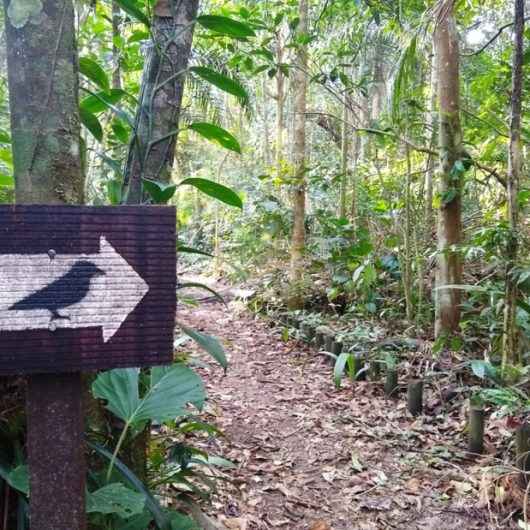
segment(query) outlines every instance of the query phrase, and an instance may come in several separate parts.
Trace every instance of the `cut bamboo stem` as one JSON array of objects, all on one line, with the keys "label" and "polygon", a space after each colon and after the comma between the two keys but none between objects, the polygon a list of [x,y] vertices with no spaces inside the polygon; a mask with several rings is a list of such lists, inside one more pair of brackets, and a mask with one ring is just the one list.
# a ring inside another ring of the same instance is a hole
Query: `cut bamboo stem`
[{"label": "cut bamboo stem", "polygon": [[421,414],[423,410],[423,380],[412,380],[408,382],[407,394],[407,398],[408,410],[413,416],[417,416]]},{"label": "cut bamboo stem", "polygon": [[334,341],[332,344],[331,353],[333,353],[335,355],[339,355],[342,351],[343,346],[342,342],[338,341]]},{"label": "cut bamboo stem", "polygon": [[369,374],[370,380],[375,381],[379,381],[381,374],[380,364],[379,362],[375,360],[371,360],[370,362],[369,369]]},{"label": "cut bamboo stem", "polygon": [[516,429],[516,465],[521,470],[520,479],[521,485],[526,488],[529,481],[530,463],[530,424],[524,422]]},{"label": "cut bamboo stem", "polygon": [[394,397],[397,392],[398,386],[398,374],[396,369],[387,369],[385,385],[385,392],[388,397]]},{"label": "cut bamboo stem", "polygon": [[324,340],[324,345],[325,351],[332,353],[333,345],[334,341],[334,337],[332,335],[328,334],[326,334]]},{"label": "cut bamboo stem", "polygon": [[481,454],[484,452],[484,421],[485,415],[483,406],[471,404],[470,403],[468,428],[469,432],[468,449],[470,453]]}]

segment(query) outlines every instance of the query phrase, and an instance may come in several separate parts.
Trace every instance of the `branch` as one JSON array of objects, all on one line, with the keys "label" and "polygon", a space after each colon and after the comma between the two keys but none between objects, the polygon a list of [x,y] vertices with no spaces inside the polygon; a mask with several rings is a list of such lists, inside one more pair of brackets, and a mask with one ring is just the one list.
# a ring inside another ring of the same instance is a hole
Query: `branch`
[{"label": "branch", "polygon": [[[479,54],[492,44],[501,34],[504,30],[514,25],[513,21],[500,27],[495,35],[488,41],[479,49],[473,52],[465,54],[461,54],[462,56],[467,57],[471,57]],[[525,22],[530,20],[530,17],[526,17],[524,20]]]}]

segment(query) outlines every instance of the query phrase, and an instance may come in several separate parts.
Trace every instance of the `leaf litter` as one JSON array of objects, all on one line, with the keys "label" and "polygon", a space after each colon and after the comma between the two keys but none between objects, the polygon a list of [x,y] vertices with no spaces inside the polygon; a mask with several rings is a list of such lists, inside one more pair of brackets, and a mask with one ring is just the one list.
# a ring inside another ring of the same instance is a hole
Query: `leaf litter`
[{"label": "leaf litter", "polygon": [[[285,331],[268,320],[243,311],[231,304],[210,303],[191,308],[179,308],[179,320],[199,331],[214,335],[221,339],[229,357],[229,367],[226,376],[217,366],[199,369],[208,389],[206,419],[218,427],[225,436],[214,438],[196,438],[192,442],[201,449],[227,458],[236,464],[235,469],[223,472],[228,481],[220,481],[216,493],[203,508],[221,529],[248,530],[282,529],[295,530],[403,529],[412,530],[459,530],[524,528],[524,524],[510,517],[514,508],[506,494],[509,484],[499,482],[497,451],[491,442],[485,455],[474,461],[466,457],[465,417],[463,407],[454,400],[441,401],[438,389],[428,387],[426,394],[426,414],[416,419],[409,415],[402,397],[388,400],[380,383],[368,382],[346,383],[338,391],[334,388],[330,366],[326,359],[301,342],[284,340]],[[503,425],[488,428],[489,440],[502,437]],[[191,351],[199,353],[195,346],[189,345]]]}]

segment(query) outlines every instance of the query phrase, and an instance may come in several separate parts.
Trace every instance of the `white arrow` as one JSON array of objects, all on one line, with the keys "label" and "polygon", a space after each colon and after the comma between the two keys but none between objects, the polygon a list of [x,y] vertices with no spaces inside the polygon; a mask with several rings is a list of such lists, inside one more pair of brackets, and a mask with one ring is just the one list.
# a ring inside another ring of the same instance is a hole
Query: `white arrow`
[{"label": "white arrow", "polygon": [[0,255],[0,331],[18,331],[44,329],[75,329],[101,326],[104,342],[110,341],[128,316],[148,293],[149,287],[134,269],[112,246],[103,235],[100,239],[100,251],[96,254],[65,255],[43,254],[34,255],[18,254]]}]

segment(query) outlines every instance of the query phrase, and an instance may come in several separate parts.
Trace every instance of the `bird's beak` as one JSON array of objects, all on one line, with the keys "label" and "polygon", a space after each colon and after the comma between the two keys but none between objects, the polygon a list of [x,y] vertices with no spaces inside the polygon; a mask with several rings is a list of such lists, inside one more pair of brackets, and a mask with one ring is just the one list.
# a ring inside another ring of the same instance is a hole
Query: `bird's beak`
[{"label": "bird's beak", "polygon": [[97,276],[103,276],[107,274],[103,271],[104,270],[98,269],[96,273]]}]

